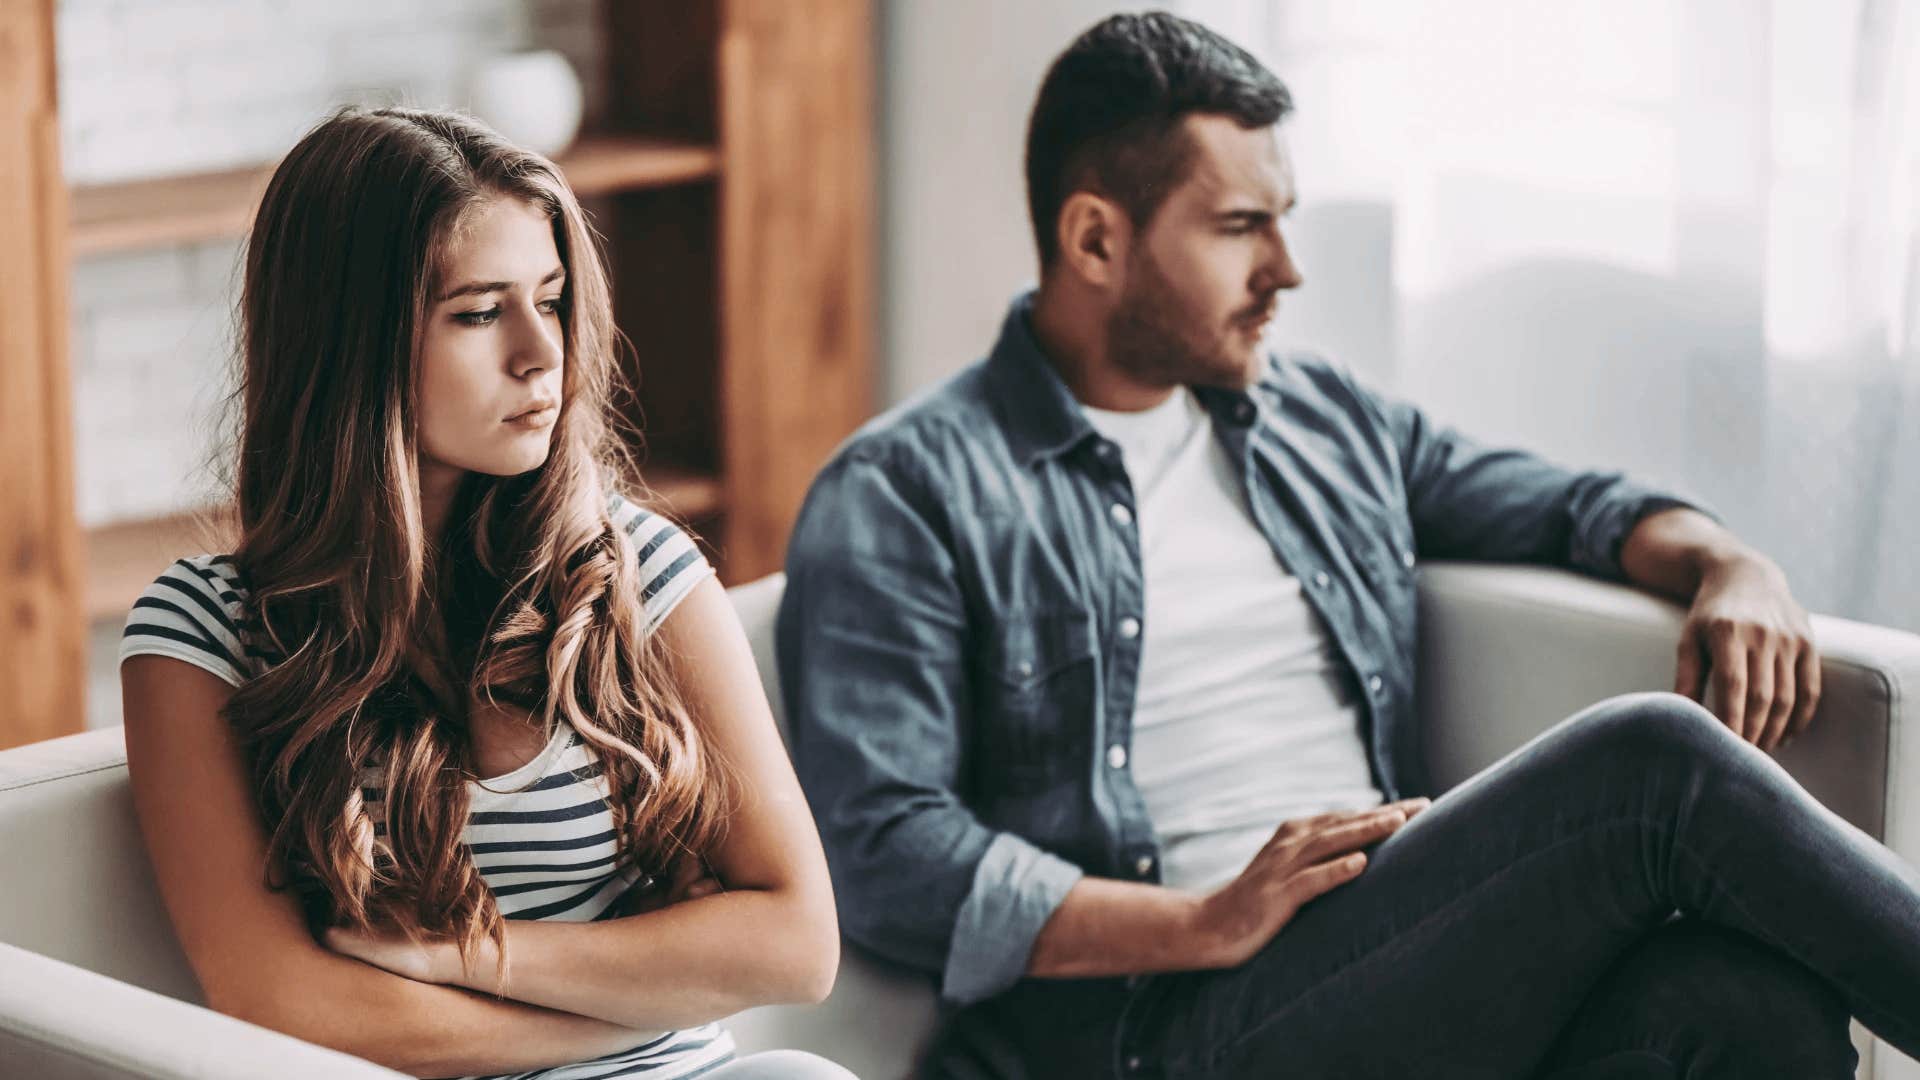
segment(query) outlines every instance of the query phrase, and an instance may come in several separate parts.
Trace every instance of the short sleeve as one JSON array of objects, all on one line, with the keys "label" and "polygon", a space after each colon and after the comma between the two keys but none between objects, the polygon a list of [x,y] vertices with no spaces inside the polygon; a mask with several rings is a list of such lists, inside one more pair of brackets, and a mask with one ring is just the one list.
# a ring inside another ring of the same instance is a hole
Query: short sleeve
[{"label": "short sleeve", "polygon": [[691,537],[664,515],[644,508],[619,495],[614,495],[609,508],[613,523],[625,533],[634,548],[646,630],[656,629],[698,583],[716,574],[713,567],[703,556]]},{"label": "short sleeve", "polygon": [[206,555],[176,561],[149,586],[135,603],[125,623],[119,653],[121,663],[136,655],[166,655],[200,667],[237,688],[246,678],[246,650],[240,635],[243,595],[230,564],[216,556]]}]

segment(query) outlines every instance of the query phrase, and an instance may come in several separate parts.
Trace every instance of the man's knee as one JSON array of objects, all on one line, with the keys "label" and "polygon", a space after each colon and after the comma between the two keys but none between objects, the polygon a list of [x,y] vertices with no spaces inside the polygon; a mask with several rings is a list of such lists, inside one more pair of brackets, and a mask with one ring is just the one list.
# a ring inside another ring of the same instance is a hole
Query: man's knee
[{"label": "man's knee", "polygon": [[1677,694],[1661,692],[1622,695],[1598,703],[1577,715],[1570,723],[1577,738],[1591,744],[1599,761],[1670,761],[1676,756],[1722,758],[1740,754],[1741,742],[1713,714],[1698,703]]}]

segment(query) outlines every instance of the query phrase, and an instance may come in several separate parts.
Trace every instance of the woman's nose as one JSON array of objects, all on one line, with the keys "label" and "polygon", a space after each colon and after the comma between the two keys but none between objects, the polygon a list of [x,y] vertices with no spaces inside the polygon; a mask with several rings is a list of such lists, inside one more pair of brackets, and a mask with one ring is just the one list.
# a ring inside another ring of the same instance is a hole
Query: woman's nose
[{"label": "woman's nose", "polygon": [[563,359],[564,349],[561,332],[556,320],[549,320],[536,310],[531,310],[516,321],[522,325],[510,360],[514,376],[523,377],[557,367]]}]

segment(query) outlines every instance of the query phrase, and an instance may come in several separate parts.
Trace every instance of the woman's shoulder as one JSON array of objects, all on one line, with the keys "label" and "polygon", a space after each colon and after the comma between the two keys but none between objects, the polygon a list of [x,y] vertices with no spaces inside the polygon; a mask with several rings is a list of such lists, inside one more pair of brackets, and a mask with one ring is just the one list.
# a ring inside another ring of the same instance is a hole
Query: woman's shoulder
[{"label": "woman's shoulder", "polygon": [[713,575],[714,571],[691,536],[664,514],[646,507],[616,491],[609,497],[608,510],[611,521],[628,540],[634,551],[642,601],[650,628],[657,625],[702,580]]},{"label": "woman's shoulder", "polygon": [[196,665],[237,687],[252,669],[251,656],[243,635],[247,589],[230,556],[203,554],[177,560],[161,572],[134,603],[123,628],[119,658],[122,662],[135,655],[164,655]]}]

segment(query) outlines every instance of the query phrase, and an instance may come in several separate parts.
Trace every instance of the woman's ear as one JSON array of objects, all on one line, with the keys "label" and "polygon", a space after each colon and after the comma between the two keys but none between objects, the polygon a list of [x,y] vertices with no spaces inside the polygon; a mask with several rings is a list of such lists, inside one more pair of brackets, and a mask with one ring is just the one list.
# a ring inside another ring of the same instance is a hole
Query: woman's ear
[{"label": "woman's ear", "polygon": [[1057,237],[1062,267],[1092,286],[1103,290],[1118,287],[1131,239],[1131,220],[1116,202],[1083,189],[1069,196],[1059,213]]}]

